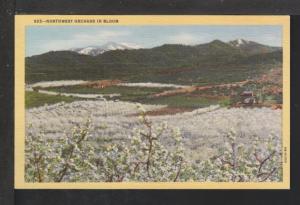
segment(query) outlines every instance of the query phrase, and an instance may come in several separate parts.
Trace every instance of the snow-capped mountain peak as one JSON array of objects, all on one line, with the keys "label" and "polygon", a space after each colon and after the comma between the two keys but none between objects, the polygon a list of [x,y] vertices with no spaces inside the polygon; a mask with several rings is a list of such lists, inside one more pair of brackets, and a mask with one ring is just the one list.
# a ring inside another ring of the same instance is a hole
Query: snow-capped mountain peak
[{"label": "snow-capped mountain peak", "polygon": [[233,46],[238,47],[249,44],[250,43],[252,43],[250,41],[242,39],[235,39],[237,40],[230,41],[229,44]]},{"label": "snow-capped mountain peak", "polygon": [[142,47],[140,46],[135,44],[127,43],[121,43],[109,42],[101,46],[91,46],[80,48],[76,48],[70,49],[80,54],[89,55],[95,56],[103,53],[107,51],[114,50],[126,50],[138,49]]}]

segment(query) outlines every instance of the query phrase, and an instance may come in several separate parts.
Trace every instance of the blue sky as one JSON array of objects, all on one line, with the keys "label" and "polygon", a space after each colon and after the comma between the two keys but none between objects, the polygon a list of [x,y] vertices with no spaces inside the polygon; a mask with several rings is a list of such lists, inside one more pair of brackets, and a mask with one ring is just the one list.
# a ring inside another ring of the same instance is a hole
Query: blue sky
[{"label": "blue sky", "polygon": [[205,26],[201,25],[183,26],[178,25],[174,26],[29,26],[26,30],[26,56],[30,56],[54,50],[66,50],[72,48],[82,47],[94,45],[95,46],[100,46],[108,42],[126,43],[138,45],[147,48],[158,46],[167,43],[192,45],[204,43],[217,39],[227,42],[239,38],[255,41],[264,44],[274,46],[281,46],[282,42],[282,30],[281,26],[267,26],[262,25],[258,26]]}]

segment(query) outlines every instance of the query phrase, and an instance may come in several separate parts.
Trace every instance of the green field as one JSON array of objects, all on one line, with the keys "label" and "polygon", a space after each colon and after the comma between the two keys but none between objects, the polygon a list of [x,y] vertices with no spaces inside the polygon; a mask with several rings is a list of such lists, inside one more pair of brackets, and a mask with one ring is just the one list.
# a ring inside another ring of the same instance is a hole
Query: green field
[{"label": "green field", "polygon": [[160,92],[167,90],[170,90],[170,88],[158,88],[140,87],[136,87],[116,86],[111,86],[103,88],[97,88],[86,86],[80,85],[76,85],[74,86],[64,86],[52,87],[44,88],[42,89],[63,93],[70,93],[91,94],[106,94],[119,93],[122,95],[133,95],[140,96],[152,94]]},{"label": "green field", "polygon": [[147,99],[141,102],[148,104],[157,104],[168,105],[168,107],[181,108],[193,108],[195,109],[205,107],[212,105],[220,104],[222,105],[226,105],[228,100],[227,98],[221,99],[212,99],[199,96],[197,97],[187,95],[187,94],[184,95],[180,94],[182,95],[167,96],[155,98]]},{"label": "green field", "polygon": [[[278,104],[282,103],[282,95],[270,93],[262,92],[264,89],[275,85],[266,83],[261,84],[261,83],[250,82],[240,87],[232,87],[228,88],[224,87],[214,87],[204,90],[196,90],[192,92],[183,94],[181,93],[174,95],[154,97],[154,95],[165,91],[175,89],[173,88],[160,88],[138,87],[114,86],[110,86],[103,88],[97,88],[84,85],[64,86],[41,88],[37,88],[34,90],[42,89],[59,93],[90,94],[120,94],[120,96],[112,97],[107,97],[107,100],[118,100],[132,102],[138,102],[144,104],[166,105],[171,108],[180,108],[195,109],[218,104],[225,107],[237,105],[241,100],[240,94],[245,90],[252,90],[257,94],[257,98],[260,103],[271,104]],[[72,102],[78,100],[82,100],[82,98],[70,97],[56,95],[56,96],[39,93],[35,91],[26,92],[26,108],[37,107],[46,104],[52,104],[64,101],[65,102]]]},{"label": "green field", "polygon": [[[61,93],[65,93],[88,94],[112,94],[116,93],[121,94],[121,96],[113,99],[118,99],[123,101],[136,102],[140,102],[144,100],[149,96],[158,93],[168,89],[162,88],[154,88],[136,87],[132,87],[112,86],[104,88],[95,88],[77,85],[74,86],[67,86],[53,87],[43,88],[43,90],[53,91]],[[83,99],[81,98],[63,96],[55,95],[57,96],[40,93],[34,91],[26,91],[26,108],[38,107],[47,104],[52,104],[64,101],[65,102],[71,102]]]},{"label": "green field", "polygon": [[220,104],[224,105],[229,104],[229,99],[225,98],[220,99],[218,98],[207,98],[200,96],[194,96],[186,94],[180,94],[172,96],[152,97],[151,96],[158,93],[169,90],[173,88],[159,88],[137,87],[113,86],[108,87],[104,88],[95,88],[79,85],[74,86],[70,86],[50,87],[45,89],[52,91],[63,93],[93,94],[109,94],[118,93],[122,96],[114,98],[119,100],[133,102],[138,102],[146,104],[156,104],[167,105],[168,107],[183,108],[195,108],[205,107],[211,105]]},{"label": "green field", "polygon": [[57,96],[52,95],[48,95],[46,94],[40,93],[33,91],[26,91],[25,96],[25,106],[26,108],[30,108],[42,106],[46,104],[50,105],[51,104],[59,103],[60,102],[64,102],[69,103],[78,100],[78,98],[62,96],[56,95]]},{"label": "green field", "polygon": [[139,102],[144,99],[151,95],[162,92],[166,90],[170,90],[170,88],[160,88],[138,87],[133,87],[117,86],[113,86],[102,88],[96,88],[85,86],[80,85],[76,85],[74,86],[66,86],[54,87],[44,88],[42,89],[63,93],[68,93],[89,94],[121,94],[121,96],[117,98],[120,100],[126,101]]}]

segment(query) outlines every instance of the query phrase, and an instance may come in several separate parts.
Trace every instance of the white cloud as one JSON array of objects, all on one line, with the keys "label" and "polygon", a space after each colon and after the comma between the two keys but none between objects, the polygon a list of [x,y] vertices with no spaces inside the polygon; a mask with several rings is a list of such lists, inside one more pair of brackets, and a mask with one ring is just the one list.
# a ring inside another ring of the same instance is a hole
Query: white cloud
[{"label": "white cloud", "polygon": [[168,39],[170,43],[179,44],[191,45],[194,44],[201,43],[207,40],[207,35],[203,34],[198,34],[198,35],[187,33],[180,33],[169,37]]},{"label": "white cloud", "polygon": [[119,44],[123,44],[122,45],[136,49],[139,49],[144,47],[140,45],[135,43],[122,42]]},{"label": "white cloud", "polygon": [[79,33],[74,35],[74,39],[77,40],[94,41],[100,41],[98,40],[104,41],[112,39],[117,37],[126,36],[130,34],[128,31],[118,31],[104,30],[94,33],[90,34],[84,33]]},{"label": "white cloud", "polygon": [[281,35],[277,35],[270,33],[266,34],[264,34],[259,37],[259,40],[263,43],[269,45],[281,46],[282,41],[281,39]]},{"label": "white cloud", "polygon": [[85,46],[92,45],[99,45],[99,46],[109,41],[114,41],[119,38],[122,37],[130,35],[130,32],[126,31],[119,31],[105,30],[104,30],[92,33],[77,33],[71,36],[67,39],[52,40],[47,42],[44,42],[42,46],[41,45],[42,50],[46,51],[53,50],[64,50],[72,48]]}]

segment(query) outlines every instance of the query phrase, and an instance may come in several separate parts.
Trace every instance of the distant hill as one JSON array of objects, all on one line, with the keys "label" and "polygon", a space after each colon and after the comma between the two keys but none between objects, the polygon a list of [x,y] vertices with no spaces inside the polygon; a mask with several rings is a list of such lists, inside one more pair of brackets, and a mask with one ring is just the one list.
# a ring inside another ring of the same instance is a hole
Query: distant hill
[{"label": "distant hill", "polygon": [[278,47],[272,47],[249,41],[245,43],[239,41],[226,43],[219,40],[215,40],[209,43],[192,46],[175,44],[165,44],[161,46],[148,49],[122,49],[110,50],[97,55],[83,55],[73,51],[54,51],[26,58],[26,82],[29,83],[41,81],[79,79],[85,80],[108,79],[117,79],[134,82],[157,82],[187,84],[200,84],[238,81],[253,77],[275,66],[281,65],[282,61],[282,49]]}]

